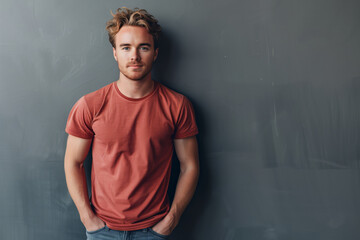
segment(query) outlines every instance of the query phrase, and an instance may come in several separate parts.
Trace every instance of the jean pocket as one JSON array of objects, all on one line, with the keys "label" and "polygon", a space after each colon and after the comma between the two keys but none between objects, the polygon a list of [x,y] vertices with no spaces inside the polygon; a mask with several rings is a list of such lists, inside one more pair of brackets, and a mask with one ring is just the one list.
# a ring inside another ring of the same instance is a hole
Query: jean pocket
[{"label": "jean pocket", "polygon": [[104,227],[94,231],[90,231],[86,230],[87,233],[90,234],[94,234],[102,231],[106,229],[107,227],[107,225],[104,226]]},{"label": "jean pocket", "polygon": [[148,230],[150,233],[156,236],[164,239],[169,239],[167,238],[171,235],[164,235],[156,232],[150,227],[149,226]]}]

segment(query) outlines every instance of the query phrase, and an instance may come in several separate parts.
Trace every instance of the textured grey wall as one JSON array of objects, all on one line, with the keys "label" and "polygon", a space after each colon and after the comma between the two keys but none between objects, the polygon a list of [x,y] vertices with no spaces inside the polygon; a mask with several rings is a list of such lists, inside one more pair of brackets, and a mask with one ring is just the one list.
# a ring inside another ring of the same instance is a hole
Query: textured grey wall
[{"label": "textured grey wall", "polygon": [[110,17],[109,11],[122,6],[145,8],[158,18],[164,29],[164,39],[154,75],[157,80],[189,97],[194,105],[200,132],[198,138],[200,145],[201,177],[196,194],[174,233],[173,239],[300,240],[356,240],[360,239],[360,46],[360,1],[324,0],[307,1],[297,0],[229,0],[217,1],[195,0],[170,1],[166,0],[141,1],[49,0],[2,0],[0,4],[0,127],[0,240],[85,239],[85,232],[66,187],[63,164],[66,136],[64,128],[70,108],[78,98],[117,79],[118,71],[105,30],[105,23]]}]

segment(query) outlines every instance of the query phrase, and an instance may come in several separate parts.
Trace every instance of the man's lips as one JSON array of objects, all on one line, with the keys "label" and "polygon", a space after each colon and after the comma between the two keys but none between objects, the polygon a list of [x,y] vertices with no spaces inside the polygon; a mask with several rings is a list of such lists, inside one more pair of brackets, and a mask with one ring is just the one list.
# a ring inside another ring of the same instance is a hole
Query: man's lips
[{"label": "man's lips", "polygon": [[136,64],[135,65],[131,64],[132,65],[128,65],[128,67],[133,68],[138,68],[142,67],[142,65]]}]

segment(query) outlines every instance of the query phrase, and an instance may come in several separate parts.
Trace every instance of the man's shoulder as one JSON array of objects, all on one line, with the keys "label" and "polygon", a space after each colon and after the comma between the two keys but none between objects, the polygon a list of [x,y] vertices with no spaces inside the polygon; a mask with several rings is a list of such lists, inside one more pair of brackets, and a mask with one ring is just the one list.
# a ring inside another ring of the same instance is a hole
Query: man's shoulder
[{"label": "man's shoulder", "polygon": [[111,88],[113,83],[113,82],[110,83],[96,90],[86,94],[86,95],[83,96],[88,100],[97,99],[102,96],[107,95],[107,94]]},{"label": "man's shoulder", "polygon": [[185,95],[184,95],[173,89],[161,83],[159,83],[160,87],[159,88],[159,93],[162,97],[171,102],[179,103],[180,105],[183,101],[185,97],[186,99]]},{"label": "man's shoulder", "polygon": [[92,92],[88,93],[83,96],[91,112],[95,114],[96,113],[98,109],[100,109],[105,100],[107,96],[111,90],[113,83],[113,82],[110,83]]}]

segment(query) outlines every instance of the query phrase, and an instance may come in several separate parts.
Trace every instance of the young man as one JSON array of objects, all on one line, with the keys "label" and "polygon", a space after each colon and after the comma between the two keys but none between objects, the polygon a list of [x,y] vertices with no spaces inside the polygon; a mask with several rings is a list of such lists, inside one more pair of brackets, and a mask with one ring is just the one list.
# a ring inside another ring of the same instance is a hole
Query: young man
[{"label": "young man", "polygon": [[[120,235],[127,239],[163,239],[169,236],[178,223],[183,212],[193,196],[199,176],[198,150],[196,136],[198,130],[191,102],[184,96],[151,79],[152,64],[158,56],[158,42],[161,29],[155,18],[144,10],[119,8],[107,24],[110,42],[113,47],[113,54],[120,71],[118,80],[80,98],[70,111],[65,130],[69,134],[67,142],[64,164],[67,186],[85,227],[88,239],[115,239]],[[173,202],[170,207],[167,191],[170,177],[172,154],[175,147],[181,170]],[[89,201],[83,164],[92,142],[92,172],[91,173],[92,193],[91,201]]]}]

